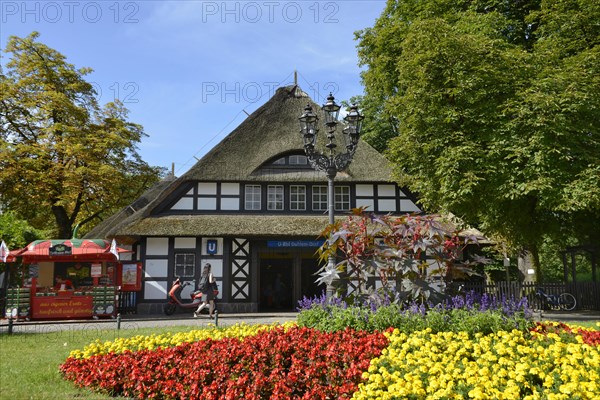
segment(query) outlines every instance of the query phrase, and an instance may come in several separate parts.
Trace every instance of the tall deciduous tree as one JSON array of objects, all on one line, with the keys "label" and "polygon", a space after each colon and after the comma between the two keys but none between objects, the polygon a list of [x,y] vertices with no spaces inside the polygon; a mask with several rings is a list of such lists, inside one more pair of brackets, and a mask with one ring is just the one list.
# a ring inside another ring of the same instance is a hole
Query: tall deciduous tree
[{"label": "tall deciduous tree", "polygon": [[84,77],[92,71],[88,68],[76,69],[62,54],[37,41],[39,34],[35,32],[25,38],[10,37],[5,52],[11,55],[4,71],[0,71],[0,192],[0,202],[6,209],[14,211],[38,228],[54,227],[55,233],[59,238],[70,238],[75,224],[84,225],[129,203],[158,180],[162,170],[150,166],[139,157],[136,146],[145,135],[142,126],[128,121],[126,108],[118,101],[99,107],[93,86]]},{"label": "tall deciduous tree", "polygon": [[[449,211],[512,245],[532,251],[534,263],[539,267],[538,250],[543,236],[575,235],[586,241],[599,239],[600,205],[600,38],[600,3],[592,0],[521,0],[517,1],[449,0],[389,0],[385,10],[373,27],[357,33],[360,61],[369,68],[363,73],[366,103],[379,105],[378,119],[395,122],[390,125],[370,124],[367,138],[393,137],[387,144],[387,154],[394,163],[397,180],[419,194],[423,204],[430,210]],[[595,220],[595,224],[579,225],[580,220]]]}]

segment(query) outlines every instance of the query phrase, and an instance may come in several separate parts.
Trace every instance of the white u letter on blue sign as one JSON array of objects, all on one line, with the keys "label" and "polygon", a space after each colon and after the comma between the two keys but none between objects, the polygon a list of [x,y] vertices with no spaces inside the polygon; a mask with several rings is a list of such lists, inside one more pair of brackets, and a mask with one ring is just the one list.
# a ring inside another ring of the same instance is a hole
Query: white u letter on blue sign
[{"label": "white u letter on blue sign", "polygon": [[217,246],[217,240],[212,239],[208,239],[206,243],[207,243],[207,254],[217,254],[218,247]]}]

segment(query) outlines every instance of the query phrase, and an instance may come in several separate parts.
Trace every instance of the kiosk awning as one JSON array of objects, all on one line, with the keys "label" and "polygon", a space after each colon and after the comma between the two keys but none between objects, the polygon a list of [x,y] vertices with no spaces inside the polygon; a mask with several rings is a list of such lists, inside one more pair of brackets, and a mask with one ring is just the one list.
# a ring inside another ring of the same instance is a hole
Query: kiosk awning
[{"label": "kiosk awning", "polygon": [[28,263],[44,261],[71,261],[75,260],[98,261],[114,261],[118,260],[117,254],[124,253],[131,253],[132,251],[111,245],[110,241],[103,239],[59,239],[55,240],[36,240],[23,249],[15,250],[10,252],[10,259],[21,257],[24,263]]}]

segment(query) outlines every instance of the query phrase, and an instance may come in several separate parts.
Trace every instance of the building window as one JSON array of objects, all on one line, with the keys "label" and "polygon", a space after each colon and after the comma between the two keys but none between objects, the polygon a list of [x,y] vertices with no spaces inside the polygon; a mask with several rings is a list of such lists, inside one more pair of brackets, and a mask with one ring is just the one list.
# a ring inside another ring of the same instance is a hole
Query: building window
[{"label": "building window", "polygon": [[306,186],[291,185],[290,188],[290,210],[298,211],[299,210],[306,210]]},{"label": "building window", "polygon": [[261,185],[245,185],[245,210],[261,210]]},{"label": "building window", "polygon": [[318,211],[323,211],[328,209],[327,199],[328,193],[327,195],[328,187],[326,186],[313,186],[312,191],[312,204],[313,210]]},{"label": "building window", "polygon": [[307,157],[304,155],[290,155],[289,158],[289,164],[292,165],[307,165],[308,163]]},{"label": "building window", "polygon": [[278,211],[284,209],[284,190],[283,186],[277,185],[269,185],[267,191],[267,210],[274,210]]},{"label": "building window", "polygon": [[175,256],[175,277],[195,277],[195,253],[176,253]]},{"label": "building window", "polygon": [[335,210],[342,211],[346,211],[350,210],[350,186],[334,186],[334,198],[335,202],[334,204]]}]

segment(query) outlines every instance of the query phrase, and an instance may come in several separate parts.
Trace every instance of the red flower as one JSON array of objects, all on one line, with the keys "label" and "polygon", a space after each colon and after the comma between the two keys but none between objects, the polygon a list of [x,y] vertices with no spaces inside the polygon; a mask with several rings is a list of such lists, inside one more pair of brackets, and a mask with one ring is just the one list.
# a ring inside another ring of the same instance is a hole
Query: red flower
[{"label": "red flower", "polygon": [[112,394],[130,397],[172,399],[180,398],[223,399],[309,399],[350,398],[361,380],[362,372],[368,368],[371,359],[379,355],[389,342],[383,334],[349,330],[332,333],[325,333],[307,328],[295,328],[285,331],[282,327],[242,340],[231,338],[219,340],[206,340],[153,351],[127,352],[120,355],[111,354],[83,359],[68,359],[60,368],[65,378],[74,381],[76,385]]}]

